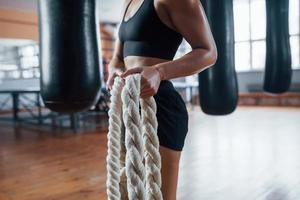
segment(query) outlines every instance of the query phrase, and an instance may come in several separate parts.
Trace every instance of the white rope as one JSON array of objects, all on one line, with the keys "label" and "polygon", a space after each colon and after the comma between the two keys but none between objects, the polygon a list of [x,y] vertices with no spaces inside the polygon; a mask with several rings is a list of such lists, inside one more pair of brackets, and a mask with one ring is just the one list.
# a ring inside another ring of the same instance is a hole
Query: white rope
[{"label": "white rope", "polygon": [[122,126],[121,128],[122,120],[122,105],[119,100],[121,95],[119,92],[122,88],[122,81],[115,81],[113,87],[111,91],[111,103],[109,111],[108,110],[109,120],[108,145],[107,168],[107,191],[108,199],[113,200],[120,200],[121,196],[119,185],[120,181],[120,164],[121,140],[121,136]]},{"label": "white rope", "polygon": [[157,125],[158,127],[156,116],[156,101],[152,98],[147,99],[142,99],[141,102],[142,114],[143,134],[143,140],[145,147],[145,155],[146,177],[146,182],[147,200],[153,200],[151,199],[159,200],[163,199],[161,191],[161,159],[159,151],[159,141],[157,135]]},{"label": "white rope", "polygon": [[[108,150],[107,159],[107,194],[109,200],[121,199],[138,200],[162,200],[161,185],[161,158],[159,152],[159,141],[157,135],[156,102],[153,97],[145,99],[140,98],[140,88],[141,74],[134,74],[126,77],[125,85],[120,77],[115,77],[114,84],[111,91],[111,104],[109,112]],[[139,103],[141,103],[141,115],[139,112]]]}]

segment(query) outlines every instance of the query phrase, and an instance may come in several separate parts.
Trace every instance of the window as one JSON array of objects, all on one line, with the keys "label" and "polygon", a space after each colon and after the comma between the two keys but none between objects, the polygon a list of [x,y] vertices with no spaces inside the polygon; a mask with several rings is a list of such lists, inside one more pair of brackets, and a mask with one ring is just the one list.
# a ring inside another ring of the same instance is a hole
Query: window
[{"label": "window", "polygon": [[39,49],[37,44],[35,43],[30,43],[32,44],[27,44],[20,46],[15,46],[3,48],[0,54],[0,78],[3,79],[16,79],[25,78],[23,79],[30,78],[39,78],[40,76],[39,65]]},{"label": "window", "polygon": [[38,55],[39,57],[39,49],[37,44],[32,44],[34,45],[30,45],[24,46],[19,48],[19,52],[20,68],[22,76],[22,78],[37,78],[40,76],[39,71],[39,60]]},{"label": "window", "polygon": [[290,5],[289,21],[290,35],[291,52],[292,56],[292,67],[295,69],[300,69],[300,65],[299,61],[300,55],[299,47],[300,45],[299,34],[300,14],[299,16],[300,9],[299,0],[291,0],[289,1]]},{"label": "window", "polygon": [[[235,30],[234,29],[235,36],[235,60],[236,70],[239,71],[264,70],[265,65],[266,53],[266,9],[265,0],[234,0],[234,22]],[[299,47],[300,43],[299,38],[299,0],[290,0],[290,14],[289,18],[290,34],[290,39],[292,58],[292,65],[294,69],[300,68],[299,61],[300,56]]]},{"label": "window", "polygon": [[179,58],[191,51],[192,49],[188,42],[184,39],[183,38],[182,42],[179,47],[178,50],[175,55],[174,58],[175,59]]},{"label": "window", "polygon": [[8,78],[6,77],[13,78],[19,78],[19,74],[14,72],[18,71],[18,53],[17,48],[13,47],[2,47],[0,53],[0,63],[1,79]]}]

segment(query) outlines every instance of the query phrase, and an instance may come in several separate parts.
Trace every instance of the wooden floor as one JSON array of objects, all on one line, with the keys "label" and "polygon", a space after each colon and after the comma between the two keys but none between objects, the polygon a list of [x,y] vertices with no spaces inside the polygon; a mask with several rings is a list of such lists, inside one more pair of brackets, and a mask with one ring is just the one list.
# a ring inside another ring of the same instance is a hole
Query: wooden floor
[{"label": "wooden floor", "polygon": [[[178,193],[178,200],[300,200],[300,108],[269,108],[239,107],[235,113],[227,116],[208,116],[196,109],[189,111],[189,131],[182,157]],[[95,200],[106,199],[105,184],[106,130],[84,132],[76,135],[66,132],[55,132],[48,129],[34,129],[27,127],[16,127],[9,125],[0,124],[0,200]]]}]

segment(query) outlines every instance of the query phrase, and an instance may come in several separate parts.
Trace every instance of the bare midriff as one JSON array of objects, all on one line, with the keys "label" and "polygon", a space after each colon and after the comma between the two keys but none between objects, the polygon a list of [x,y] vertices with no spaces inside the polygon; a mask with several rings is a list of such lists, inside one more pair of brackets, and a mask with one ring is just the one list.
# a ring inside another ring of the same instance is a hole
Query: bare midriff
[{"label": "bare midriff", "polygon": [[170,60],[164,59],[150,57],[134,56],[128,56],[124,58],[125,68],[128,69],[136,67],[141,67],[141,66],[145,67],[149,66],[149,67],[157,64],[169,61]]}]

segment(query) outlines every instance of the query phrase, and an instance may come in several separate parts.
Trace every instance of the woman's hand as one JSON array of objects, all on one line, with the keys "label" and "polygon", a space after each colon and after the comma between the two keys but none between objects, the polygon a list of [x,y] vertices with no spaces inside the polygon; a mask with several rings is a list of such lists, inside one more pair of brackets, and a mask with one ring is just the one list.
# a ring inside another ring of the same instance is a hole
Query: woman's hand
[{"label": "woman's hand", "polygon": [[115,70],[114,72],[110,74],[106,83],[107,89],[108,90],[110,91],[111,90],[114,83],[114,79],[116,76],[120,76],[123,72],[122,70]]},{"label": "woman's hand", "polygon": [[140,97],[143,98],[148,98],[156,94],[158,90],[161,80],[161,75],[159,71],[153,66],[146,66],[142,67],[137,67],[131,68],[127,70],[121,74],[121,77],[124,78],[130,74],[139,73],[141,73],[141,86]]}]

